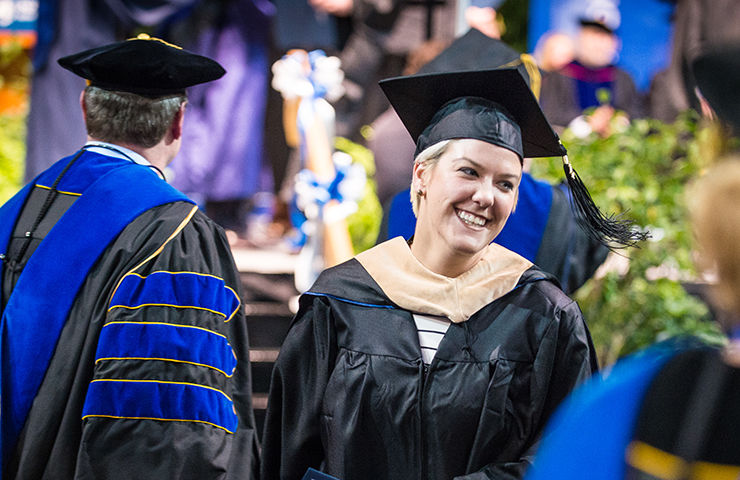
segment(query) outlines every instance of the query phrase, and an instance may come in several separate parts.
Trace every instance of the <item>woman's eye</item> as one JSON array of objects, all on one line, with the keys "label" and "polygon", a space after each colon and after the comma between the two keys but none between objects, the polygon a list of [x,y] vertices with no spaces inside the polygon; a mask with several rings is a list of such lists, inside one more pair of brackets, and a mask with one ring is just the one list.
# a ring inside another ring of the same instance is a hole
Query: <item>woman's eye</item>
[{"label": "woman's eye", "polygon": [[459,171],[460,171],[466,174],[466,175],[477,176],[477,172],[475,169],[468,167],[461,167]]},{"label": "woman's eye", "polygon": [[514,184],[510,182],[506,181],[502,182],[501,181],[501,186],[506,190],[513,190],[514,188]]}]

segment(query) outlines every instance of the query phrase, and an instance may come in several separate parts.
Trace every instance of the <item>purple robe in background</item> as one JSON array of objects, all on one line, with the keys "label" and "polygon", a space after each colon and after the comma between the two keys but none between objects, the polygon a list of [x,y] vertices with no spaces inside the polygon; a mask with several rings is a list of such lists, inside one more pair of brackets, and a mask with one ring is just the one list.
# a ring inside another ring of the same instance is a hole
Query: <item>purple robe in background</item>
[{"label": "purple robe in background", "polygon": [[158,24],[192,4],[197,0],[39,0],[38,42],[34,52],[34,72],[32,78],[29,115],[27,121],[27,148],[25,178],[29,180],[61,158],[77,150],[86,141],[86,133],[79,103],[79,96],[85,85],[84,80],[60,67],[56,61],[60,57],[98,46],[122,40],[137,26],[152,26]]},{"label": "purple robe in background", "polygon": [[[269,70],[268,59],[269,21],[274,6],[266,0],[234,0],[221,3],[223,10],[199,27],[180,28],[172,35],[173,40],[189,50],[217,60],[228,73],[218,81],[196,86],[189,90],[189,102],[185,117],[182,148],[170,167],[174,175],[169,179],[172,184],[202,205],[209,201],[225,201],[247,199],[261,189],[271,190],[272,186],[260,184],[263,161],[263,134]],[[187,23],[198,22],[198,9]]]}]

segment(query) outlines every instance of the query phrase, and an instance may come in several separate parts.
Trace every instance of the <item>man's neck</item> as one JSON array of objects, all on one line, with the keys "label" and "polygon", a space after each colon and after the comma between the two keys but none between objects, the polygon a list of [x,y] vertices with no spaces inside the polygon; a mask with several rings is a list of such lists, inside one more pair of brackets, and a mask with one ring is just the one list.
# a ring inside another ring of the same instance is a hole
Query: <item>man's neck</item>
[{"label": "man's neck", "polygon": [[171,161],[174,155],[172,155],[170,146],[164,142],[164,140],[153,146],[148,148],[137,145],[118,142],[120,143],[112,143],[97,139],[88,136],[88,142],[97,142],[108,143],[114,146],[122,147],[139,155],[152,165],[163,171]]}]

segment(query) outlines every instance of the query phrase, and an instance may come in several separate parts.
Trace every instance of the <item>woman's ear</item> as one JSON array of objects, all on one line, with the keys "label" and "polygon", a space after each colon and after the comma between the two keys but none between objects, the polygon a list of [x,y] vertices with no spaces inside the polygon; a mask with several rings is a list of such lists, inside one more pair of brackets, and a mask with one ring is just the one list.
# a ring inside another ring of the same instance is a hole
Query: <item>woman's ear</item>
[{"label": "woman's ear", "polygon": [[415,163],[413,167],[412,180],[412,189],[417,192],[421,192],[425,191],[426,185],[426,180],[428,173],[428,162],[421,163]]}]

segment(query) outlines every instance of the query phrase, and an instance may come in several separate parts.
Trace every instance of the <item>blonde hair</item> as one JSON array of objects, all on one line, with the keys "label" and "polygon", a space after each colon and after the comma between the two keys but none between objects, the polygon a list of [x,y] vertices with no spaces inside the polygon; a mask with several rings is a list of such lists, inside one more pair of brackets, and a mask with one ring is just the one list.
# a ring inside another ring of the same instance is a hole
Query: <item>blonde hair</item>
[{"label": "blonde hair", "polygon": [[740,207],[740,155],[735,155],[716,165],[703,177],[692,184],[688,199],[691,220],[700,256],[699,266],[715,270],[719,281],[712,291],[713,297],[719,307],[735,313],[740,313]]},{"label": "blonde hair", "polygon": [[[450,140],[443,140],[428,147],[417,155],[414,161],[415,164],[427,164],[431,167],[434,167],[441,157],[451,145],[460,140],[454,139]],[[418,211],[420,199],[414,187],[412,178],[412,181],[410,191],[410,199],[414,215],[418,218]]]}]

